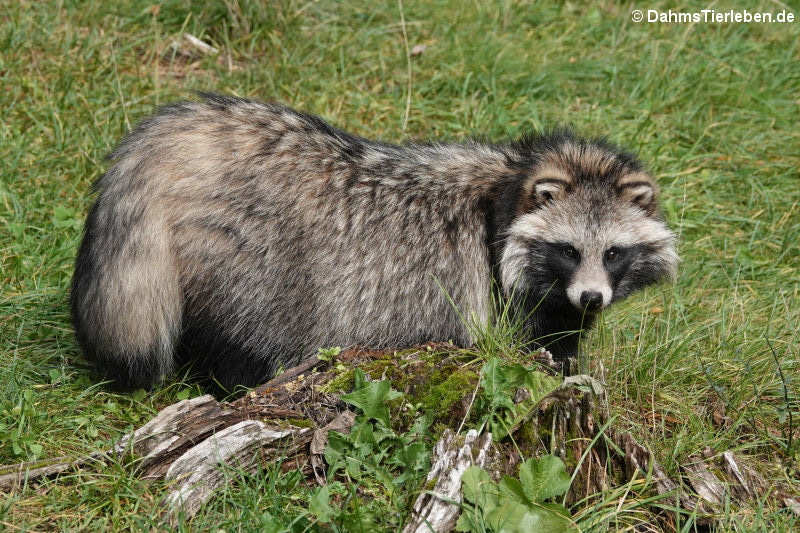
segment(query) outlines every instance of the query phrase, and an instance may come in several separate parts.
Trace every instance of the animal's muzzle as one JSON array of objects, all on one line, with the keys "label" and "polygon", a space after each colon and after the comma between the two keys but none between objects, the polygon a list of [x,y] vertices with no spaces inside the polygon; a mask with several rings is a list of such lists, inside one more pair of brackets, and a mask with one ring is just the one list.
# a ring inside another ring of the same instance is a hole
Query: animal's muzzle
[{"label": "animal's muzzle", "polygon": [[600,292],[587,290],[582,292],[580,297],[580,301],[581,307],[589,311],[596,311],[602,308],[603,304],[603,296]]}]

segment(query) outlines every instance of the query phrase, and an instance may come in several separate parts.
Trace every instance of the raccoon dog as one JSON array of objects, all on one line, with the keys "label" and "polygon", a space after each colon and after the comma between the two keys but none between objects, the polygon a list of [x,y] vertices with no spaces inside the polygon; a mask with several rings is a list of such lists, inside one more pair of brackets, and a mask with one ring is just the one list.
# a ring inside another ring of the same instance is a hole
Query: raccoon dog
[{"label": "raccoon dog", "polygon": [[674,274],[677,262],[673,234],[658,215],[656,185],[635,158],[601,141],[586,141],[566,132],[530,136],[507,144],[383,144],[345,133],[312,116],[278,105],[204,94],[202,101],[171,104],[138,125],[109,157],[113,164],[95,185],[99,195],[90,212],[77,258],[71,294],[72,315],[79,344],[102,373],[122,387],[148,387],[188,360],[226,386],[254,384],[326,346],[402,347],[428,341],[473,342],[463,316],[486,322],[491,317],[494,286],[524,319],[526,338],[562,357],[576,353],[580,329],[587,329],[598,311],[638,289]]}]

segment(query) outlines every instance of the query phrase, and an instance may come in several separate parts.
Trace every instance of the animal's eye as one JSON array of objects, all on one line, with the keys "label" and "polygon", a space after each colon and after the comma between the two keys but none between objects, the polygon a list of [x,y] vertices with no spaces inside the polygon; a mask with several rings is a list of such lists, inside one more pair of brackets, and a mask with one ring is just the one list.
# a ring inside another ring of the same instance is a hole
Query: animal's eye
[{"label": "animal's eye", "polygon": [[541,193],[541,197],[543,202],[548,202],[552,200],[552,194],[550,193],[551,192],[545,191]]},{"label": "animal's eye", "polygon": [[613,247],[608,249],[605,253],[605,260],[611,263],[615,261],[619,260],[622,255],[621,251],[618,247]]},{"label": "animal's eye", "polygon": [[576,260],[579,256],[579,252],[573,247],[569,245],[566,245],[561,248],[561,254],[566,258],[572,260]]}]

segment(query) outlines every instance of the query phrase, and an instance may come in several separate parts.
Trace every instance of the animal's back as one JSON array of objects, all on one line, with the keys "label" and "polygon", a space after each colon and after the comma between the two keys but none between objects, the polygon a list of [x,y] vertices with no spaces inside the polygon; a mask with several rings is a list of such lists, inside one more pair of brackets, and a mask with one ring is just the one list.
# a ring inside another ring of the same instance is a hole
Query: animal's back
[{"label": "animal's back", "polygon": [[[445,171],[455,156],[478,157],[463,147],[421,147],[416,150],[370,142],[332,128],[319,119],[278,106],[212,96],[203,102],[172,105],[138,126],[111,155],[113,165],[98,183],[99,197],[90,214],[78,257],[72,292],[73,316],[79,341],[88,355],[120,385],[148,386],[184,359],[199,360],[226,386],[255,383],[280,366],[288,366],[322,346],[364,344],[374,346],[407,345],[431,339],[469,343],[468,331],[447,297],[464,313],[474,312],[484,319],[488,311],[490,271],[483,214],[474,197]],[[445,180],[430,179],[437,174],[448,176]]]}]

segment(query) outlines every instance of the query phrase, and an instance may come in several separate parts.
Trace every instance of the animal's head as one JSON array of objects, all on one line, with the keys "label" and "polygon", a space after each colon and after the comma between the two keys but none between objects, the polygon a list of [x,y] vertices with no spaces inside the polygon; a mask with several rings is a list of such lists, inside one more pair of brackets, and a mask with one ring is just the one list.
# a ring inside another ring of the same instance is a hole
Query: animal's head
[{"label": "animal's head", "polygon": [[507,294],[520,292],[539,300],[569,303],[582,312],[593,313],[639,289],[665,278],[674,278],[679,260],[675,248],[675,237],[661,218],[658,207],[658,191],[655,181],[635,158],[603,142],[581,140],[566,132],[525,139],[516,145],[522,156],[530,161],[530,170],[523,181],[517,211],[506,233],[500,268],[503,286]]}]

